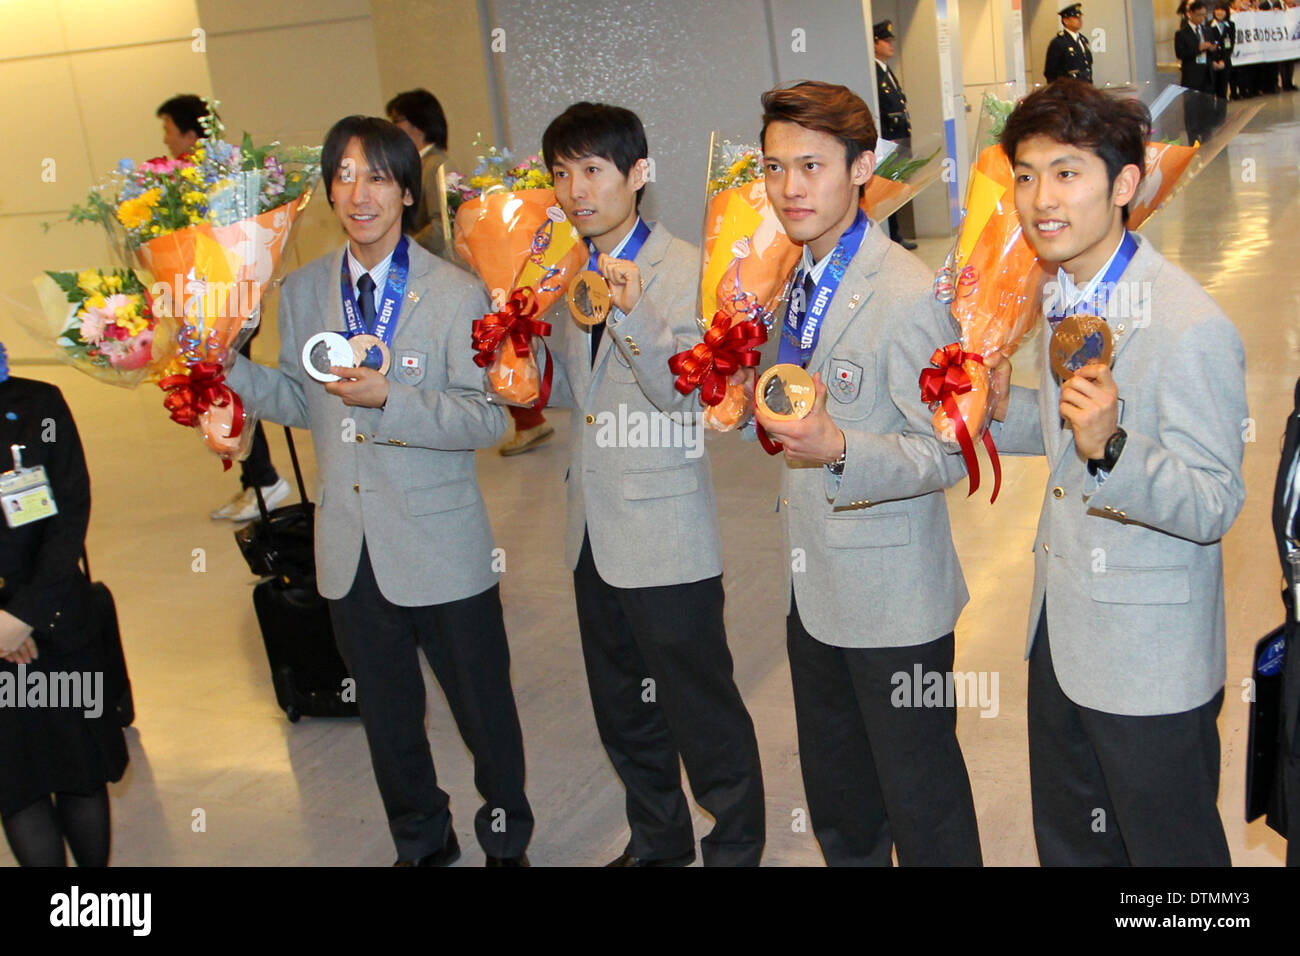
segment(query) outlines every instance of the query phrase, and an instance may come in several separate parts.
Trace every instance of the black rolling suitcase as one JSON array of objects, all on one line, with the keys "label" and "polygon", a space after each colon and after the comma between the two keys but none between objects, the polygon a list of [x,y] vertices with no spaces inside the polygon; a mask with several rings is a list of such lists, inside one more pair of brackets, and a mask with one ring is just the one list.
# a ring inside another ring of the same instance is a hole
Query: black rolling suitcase
[{"label": "black rolling suitcase", "polygon": [[292,723],[304,715],[322,717],[353,717],[359,714],[349,675],[335,643],[326,602],[316,590],[313,534],[314,506],[307,498],[291,430],[284,428],[300,494],[300,502],[268,512],[259,488],[256,492],[262,517],[235,532],[236,540],[252,571],[265,577],[254,589],[254,606],[265,645],[277,701]]},{"label": "black rolling suitcase", "polygon": [[[91,607],[91,619],[95,628],[104,669],[104,684],[106,699],[116,715],[120,726],[127,727],[133,723],[135,714],[132,691],[122,645],[115,603],[112,593],[104,583],[92,581],[90,597]],[[88,558],[83,551],[82,561],[88,580],[90,576]]]}]

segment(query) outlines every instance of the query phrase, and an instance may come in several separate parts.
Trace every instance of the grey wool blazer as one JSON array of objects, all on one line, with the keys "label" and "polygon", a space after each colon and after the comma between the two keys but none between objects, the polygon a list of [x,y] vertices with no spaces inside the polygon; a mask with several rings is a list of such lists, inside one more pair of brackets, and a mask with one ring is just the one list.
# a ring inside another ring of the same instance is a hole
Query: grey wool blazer
[{"label": "grey wool blazer", "polygon": [[1241,471],[1247,415],[1243,343],[1230,320],[1193,279],[1139,238],[1139,248],[1120,281],[1136,290],[1130,316],[1106,316],[1115,336],[1113,371],[1122,404],[1120,422],[1128,437],[1115,469],[1100,485],[1088,470],[1059,414],[1060,387],[1046,358],[1050,333],[1039,335],[1044,369],[1038,390],[1013,387],[1005,423],[994,434],[1000,451],[1047,456],[1051,472],[1044,495],[1034,544],[1035,576],[1025,657],[1029,656],[1045,600],[1053,664],[1062,690],[1076,704],[1109,713],[1138,716],[1179,713],[1206,703],[1223,687],[1226,673],[1225,603],[1220,541],[1243,506],[1245,494]]},{"label": "grey wool blazer", "polygon": [[644,282],[644,292],[629,315],[612,308],[592,366],[591,332],[575,323],[563,302],[547,314],[553,326],[554,377],[551,404],[573,408],[567,487],[566,561],[576,569],[585,528],[598,572],[605,583],[622,588],[664,586],[701,580],[721,574],[719,528],[715,498],[697,390],[685,396],[676,390],[667,359],[701,341],[695,315],[701,260],[697,247],[675,237],[661,224],[655,224],[635,260]]},{"label": "grey wool blazer", "polygon": [[493,537],[477,478],[473,449],[492,446],[506,431],[506,411],[485,397],[483,371],[473,363],[471,324],[490,308],[486,294],[476,279],[411,242],[407,290],[391,347],[390,392],[384,409],[349,407],[308,376],[301,362],[302,343],[316,332],[345,329],[339,290],[343,248],[296,270],[285,279],[279,302],[280,355],[277,368],[262,366],[237,356],[227,381],[260,416],[289,426],[311,428],[319,469],[315,545],[318,589],[324,598],[341,599],[352,586],[364,538],[380,591],[389,601],[406,607],[439,604],[478,594],[498,581],[493,559]]},{"label": "grey wool blazer", "polygon": [[[860,648],[908,646],[931,642],[952,630],[969,596],[952,542],[944,490],[965,475],[964,464],[935,437],[929,409],[921,400],[918,379],[935,349],[957,340],[957,330],[945,307],[934,299],[931,272],[913,255],[891,241],[881,224],[872,222],[827,311],[807,372],[820,374],[828,389],[827,410],[846,437],[846,463],[839,480],[823,466],[785,466],[779,508],[785,516],[787,592],[791,585],[804,628],[817,640],[835,646]],[[781,315],[763,351],[763,369],[777,361]]]}]

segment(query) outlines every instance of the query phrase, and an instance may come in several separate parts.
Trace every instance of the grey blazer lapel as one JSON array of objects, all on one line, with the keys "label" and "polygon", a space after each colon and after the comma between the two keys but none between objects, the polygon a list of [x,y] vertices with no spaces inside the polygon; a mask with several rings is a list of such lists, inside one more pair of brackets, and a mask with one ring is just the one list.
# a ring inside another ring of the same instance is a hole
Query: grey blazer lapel
[{"label": "grey blazer lapel", "polygon": [[1129,305],[1126,315],[1106,317],[1112,332],[1113,344],[1112,369],[1116,365],[1120,356],[1143,325],[1138,318],[1150,312],[1150,292],[1160,264],[1152,246],[1139,237],[1139,246],[1129,267],[1119,281],[1130,288],[1125,298]]},{"label": "grey blazer lapel", "polygon": [[[635,259],[642,278],[643,290],[649,286],[667,252],[671,237],[667,230],[656,223],[651,226],[651,232]],[[605,363],[610,360],[610,351],[616,347],[612,341],[613,333],[606,327],[597,349],[594,363],[590,363],[589,377],[585,390],[589,403],[592,397],[590,393]],[[588,331],[586,335],[587,355],[590,356],[590,337],[592,333]]]},{"label": "grey blazer lapel", "polygon": [[852,321],[867,304],[874,292],[874,278],[879,270],[890,243],[887,232],[873,221],[859,250],[849,264],[819,333],[816,350],[808,368],[810,374],[819,371]]}]

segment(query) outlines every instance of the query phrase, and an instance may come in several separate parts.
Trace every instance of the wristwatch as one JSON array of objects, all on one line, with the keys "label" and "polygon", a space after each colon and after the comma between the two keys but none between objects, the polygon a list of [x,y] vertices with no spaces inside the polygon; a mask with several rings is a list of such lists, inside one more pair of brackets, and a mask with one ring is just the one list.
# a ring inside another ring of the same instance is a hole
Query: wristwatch
[{"label": "wristwatch", "polygon": [[1104,447],[1104,457],[1099,459],[1089,459],[1087,464],[1090,475],[1096,476],[1099,470],[1109,473],[1114,470],[1118,459],[1124,448],[1127,436],[1125,431],[1121,428],[1117,428],[1115,432],[1109,437]]},{"label": "wristwatch", "polygon": [[827,463],[825,467],[834,475],[838,477],[842,476],[846,462],[847,446],[837,460],[831,463]]}]

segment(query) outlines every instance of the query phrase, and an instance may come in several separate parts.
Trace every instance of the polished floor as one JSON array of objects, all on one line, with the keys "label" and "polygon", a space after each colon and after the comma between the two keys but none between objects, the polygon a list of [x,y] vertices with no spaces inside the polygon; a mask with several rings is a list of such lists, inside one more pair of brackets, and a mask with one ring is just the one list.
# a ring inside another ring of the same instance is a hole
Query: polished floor
[{"label": "polished floor", "polygon": [[[156,390],[116,391],[58,365],[26,365],[14,373],[53,381],[64,390],[78,421],[95,485],[89,548],[94,574],[115,590],[135,692],[138,719],[128,733],[132,761],[125,780],[112,787],[116,865],[387,865],[394,857],[358,721],[305,719],[292,726],[276,706],[251,600],[253,583],[231,538],[232,526],[206,517],[238,484],[193,437],[166,421]],[[1280,621],[1279,574],[1268,517],[1281,431],[1300,366],[1300,239],[1297,197],[1300,97],[1275,96],[1241,136],[1143,231],[1168,257],[1199,278],[1237,324],[1247,348],[1249,401],[1256,434],[1244,457],[1249,500],[1224,543],[1229,637],[1227,696],[1220,722],[1222,754],[1221,810],[1236,865],[1279,865],[1285,845],[1262,824],[1242,820],[1247,709],[1242,692],[1254,640]],[[489,450],[479,454],[480,479],[507,563],[503,589],[515,687],[528,755],[528,790],[538,822],[529,855],[535,865],[600,865],[620,853],[626,840],[622,790],[597,739],[586,690],[568,570],[561,547],[566,412],[554,412],[555,440],[520,458],[504,459]],[[964,485],[948,493],[955,538],[973,599],[958,624],[956,670],[996,672],[999,692],[996,717],[965,707],[957,725],[972,781],[986,864],[1035,865],[1026,757],[1024,633],[1032,571],[1030,551],[1046,467],[1038,460],[1006,460],[1002,498],[990,507],[986,489],[967,500]],[[739,686],[755,718],[769,803],[766,865],[821,865],[814,836],[793,826],[804,803],[785,649],[779,518],[772,508],[781,465],[730,435],[709,439],[722,520],[728,628]],[[429,736],[443,785],[450,794],[465,867],[483,863],[471,829],[476,799],[469,760],[434,681],[427,676]],[[1016,379],[1032,385],[1038,376],[1026,354],[1016,361]],[[281,433],[271,428],[274,460],[289,471]],[[938,263],[945,243],[923,243],[925,261]],[[273,354],[273,342],[258,340],[264,362]],[[315,467],[309,446],[303,455],[309,478]],[[697,837],[711,822],[697,811]],[[14,862],[0,842],[0,865]]]}]

